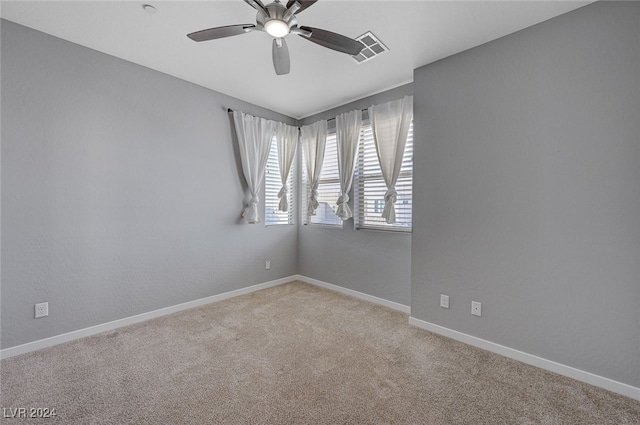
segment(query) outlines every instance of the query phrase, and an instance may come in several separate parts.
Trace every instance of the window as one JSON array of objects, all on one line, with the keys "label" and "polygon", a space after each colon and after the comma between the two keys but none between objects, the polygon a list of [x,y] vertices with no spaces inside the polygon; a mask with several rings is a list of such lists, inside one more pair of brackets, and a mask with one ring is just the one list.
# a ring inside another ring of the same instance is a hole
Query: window
[{"label": "window", "polygon": [[[306,223],[342,226],[342,220],[336,215],[337,201],[340,195],[340,186],[338,170],[337,149],[337,142],[335,131],[327,135],[324,158],[319,180],[318,189],[318,207],[315,214],[306,219]],[[303,212],[307,211],[308,200],[310,195],[309,190],[308,177],[306,173],[306,166],[303,175],[303,187],[307,189],[303,201]],[[307,218],[306,213],[303,217]]]},{"label": "window", "polygon": [[[396,218],[396,223],[388,225],[382,215],[385,206],[384,196],[387,190],[378,161],[371,124],[368,120],[363,122],[358,151],[358,159],[353,186],[354,200],[354,222],[356,229],[366,229],[408,232],[412,231],[412,194],[413,122],[409,129],[401,170],[396,184],[397,200],[395,204]],[[318,201],[319,205],[315,215],[308,217],[303,213],[303,223],[342,226],[342,221],[336,214],[337,207],[336,203],[341,193],[338,169],[336,131],[327,135],[324,160],[320,176],[318,188]],[[306,173],[306,167],[303,167],[302,178],[302,187],[306,189],[302,191],[302,208],[306,213],[309,194],[308,177]]]},{"label": "window", "polygon": [[294,188],[296,160],[294,161],[287,180],[287,185],[289,189],[287,194],[288,202],[288,212],[279,211],[279,201],[278,194],[282,186],[280,175],[280,170],[278,160],[278,144],[274,136],[268,158],[265,173],[265,226],[293,224],[294,213],[293,208],[294,204],[293,200],[295,192]]},{"label": "window", "polygon": [[354,204],[355,208],[354,217],[356,229],[368,229],[410,232],[412,228],[412,178],[413,138],[413,121],[411,124],[408,135],[401,169],[396,186],[396,190],[398,194],[395,205],[396,213],[396,224],[387,224],[385,220],[381,215],[384,208],[384,196],[387,190],[379,164],[373,137],[371,122],[365,121],[362,126],[358,156],[358,161],[354,183]]}]

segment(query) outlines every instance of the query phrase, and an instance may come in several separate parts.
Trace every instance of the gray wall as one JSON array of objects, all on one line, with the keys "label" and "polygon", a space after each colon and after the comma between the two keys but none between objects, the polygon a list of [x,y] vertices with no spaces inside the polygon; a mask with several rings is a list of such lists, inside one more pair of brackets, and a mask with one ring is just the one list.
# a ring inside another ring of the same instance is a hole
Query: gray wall
[{"label": "gray wall", "polygon": [[[295,124],[294,120],[143,67],[2,20],[2,171],[2,287],[2,349],[19,344],[287,276],[297,273],[297,226],[271,227],[241,223],[244,183],[234,146],[228,107]],[[50,317],[34,320],[34,302],[49,301]],[[264,270],[265,259],[271,259],[272,270]]]},{"label": "gray wall", "polygon": [[[640,2],[599,2],[414,71],[416,143],[414,168],[414,231],[412,239],[412,315],[417,318],[638,387],[640,383],[640,77]],[[480,319],[470,315],[470,300],[483,302],[483,315]],[[438,307],[441,292],[452,297],[449,311]]]},{"label": "gray wall", "polygon": [[[406,305],[410,304],[411,287],[410,282],[411,234],[362,230],[354,230],[352,219],[345,221],[342,228],[331,228],[314,225],[300,226],[299,241],[299,274]],[[412,84],[408,84],[303,119],[301,124],[309,124],[321,119],[333,118],[338,114],[356,109],[363,109],[375,104],[397,99],[413,94]],[[353,189],[349,195],[353,199]],[[353,201],[349,204],[353,208]]]},{"label": "gray wall", "polygon": [[[354,230],[350,220],[342,229],[251,226],[240,222],[244,184],[233,143],[227,107],[295,124],[293,120],[168,76],[2,20],[1,275],[2,349],[15,345],[297,273],[411,306],[414,317],[640,387],[640,260],[640,140],[640,35],[638,27],[640,3],[598,3],[417,70],[414,83],[304,119],[302,124],[411,94],[415,95],[414,235]],[[50,317],[33,320],[33,303],[50,301]],[[471,299],[483,302],[482,319],[469,314]],[[438,308],[440,292],[451,295],[451,309]],[[264,271],[264,259],[272,260],[272,270]]]}]

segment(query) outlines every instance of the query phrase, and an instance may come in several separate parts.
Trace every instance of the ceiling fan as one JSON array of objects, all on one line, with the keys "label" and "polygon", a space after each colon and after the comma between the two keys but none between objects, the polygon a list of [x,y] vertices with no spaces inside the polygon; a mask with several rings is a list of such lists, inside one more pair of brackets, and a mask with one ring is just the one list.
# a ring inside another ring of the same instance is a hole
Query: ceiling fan
[{"label": "ceiling fan", "polygon": [[238,35],[258,30],[263,31],[274,37],[272,45],[272,57],[276,75],[288,74],[290,70],[290,59],[285,37],[290,34],[297,34],[303,38],[327,48],[351,55],[358,55],[363,48],[363,44],[358,41],[345,36],[322,29],[305,26],[298,26],[297,14],[312,6],[317,0],[289,0],[286,7],[276,0],[269,4],[264,5],[261,0],[243,0],[257,10],[256,24],[243,24],[217,27],[194,32],[187,35],[190,39],[198,42]]}]

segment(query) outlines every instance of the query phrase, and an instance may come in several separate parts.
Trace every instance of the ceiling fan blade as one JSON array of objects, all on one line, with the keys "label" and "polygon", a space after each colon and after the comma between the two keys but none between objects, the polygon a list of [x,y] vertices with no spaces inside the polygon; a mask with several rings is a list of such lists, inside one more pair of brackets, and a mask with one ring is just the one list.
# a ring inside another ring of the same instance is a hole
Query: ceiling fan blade
[{"label": "ceiling fan blade", "polygon": [[245,2],[255,9],[259,11],[264,13],[268,18],[269,14],[269,13],[264,5],[261,0],[244,0]]},{"label": "ceiling fan blade", "polygon": [[353,56],[359,54],[364,47],[364,45],[360,42],[342,35],[325,30],[305,26],[301,26],[300,29],[310,31],[311,35],[308,37],[303,36],[303,38],[320,45],[343,53],[346,53]]},{"label": "ceiling fan blade", "polygon": [[289,0],[286,6],[287,10],[288,9],[297,1],[301,6],[296,13],[299,13],[303,11],[318,1],[316,0]]},{"label": "ceiling fan blade", "polygon": [[290,69],[290,58],[288,48],[286,43],[283,38],[277,38],[273,40],[272,47],[272,55],[274,67],[275,71],[277,75],[284,75],[289,73]]},{"label": "ceiling fan blade", "polygon": [[245,24],[243,25],[234,25],[219,27],[212,28],[199,31],[188,34],[187,36],[191,39],[198,42],[205,41],[227,37],[232,36],[243,34],[252,30],[256,27],[252,24]]}]

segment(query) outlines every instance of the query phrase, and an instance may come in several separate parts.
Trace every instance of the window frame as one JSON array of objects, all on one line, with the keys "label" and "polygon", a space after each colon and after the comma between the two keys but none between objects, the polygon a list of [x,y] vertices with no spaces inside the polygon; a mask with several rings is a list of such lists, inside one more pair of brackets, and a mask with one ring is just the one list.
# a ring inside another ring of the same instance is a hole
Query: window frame
[{"label": "window frame", "polygon": [[[297,160],[294,158],[287,180],[287,185],[289,189],[287,194],[288,200],[288,208],[287,212],[278,211],[279,201],[278,194],[282,186],[280,174],[280,165],[278,159],[278,149],[276,136],[274,134],[265,169],[265,174],[263,183],[264,197],[264,221],[265,227],[295,225],[295,213],[296,201],[295,203]],[[278,217],[278,221],[269,221],[269,216],[274,216]],[[268,213],[270,207],[275,209],[273,213]],[[283,217],[286,213],[286,223]]]},{"label": "window frame", "polygon": [[[375,182],[378,187],[383,186],[386,193],[386,185],[381,171],[374,174],[367,174],[363,172],[365,165],[365,152],[371,157],[371,148],[375,150],[370,119],[366,116],[363,120],[359,138],[357,157],[353,183],[350,196],[353,201],[353,221],[355,230],[392,232],[402,234],[411,234],[413,229],[413,174],[414,124],[412,119],[407,139],[403,161],[403,168],[399,174],[396,186],[400,198],[402,194],[401,190],[402,186],[408,189],[409,197],[406,203],[410,204],[409,208],[404,210],[405,217],[408,211],[408,220],[399,220],[394,224],[386,224],[383,219],[373,223],[367,217],[364,201],[366,188],[365,182]],[[338,222],[325,222],[313,221],[316,216],[308,216],[307,211],[307,206],[310,193],[309,181],[306,168],[303,161],[300,174],[301,192],[301,222],[305,225],[311,225],[315,227],[344,228],[344,221],[337,217]],[[318,185],[318,192],[322,195],[322,185],[334,185],[338,187],[336,196],[340,196],[340,182],[339,173],[336,168],[336,175],[328,178],[322,176],[327,159],[327,151],[335,151],[337,157],[337,136],[335,127],[327,132],[323,167]],[[372,204],[377,218],[381,216],[384,205],[384,199],[373,199]],[[399,199],[396,203],[396,217],[404,215],[398,211],[398,205],[403,199]],[[330,203],[332,210],[336,212],[337,206]],[[335,149],[329,148],[330,144],[335,145]],[[365,146],[365,142],[373,145]],[[407,163],[411,166],[407,169]]]},{"label": "window frame", "polygon": [[[407,234],[412,234],[413,224],[412,210],[413,202],[413,150],[414,146],[413,127],[413,119],[407,137],[407,142],[403,159],[403,163],[407,162],[407,155],[410,155],[410,170],[401,170],[398,179],[398,183],[410,181],[410,192],[411,196],[408,203],[411,203],[410,216],[410,220],[407,226],[407,221],[391,224],[387,224],[382,222],[374,223],[367,219],[367,208],[365,207],[366,189],[365,182],[370,181],[381,182],[384,186],[384,179],[381,171],[374,174],[367,174],[364,172],[365,166],[365,154],[366,150],[371,150],[371,146],[365,147],[365,143],[368,143],[367,139],[370,139],[372,144],[374,143],[372,137],[367,138],[366,131],[372,132],[371,124],[371,120],[367,118],[363,120],[359,142],[357,163],[354,178],[353,190],[354,208],[354,229],[358,230],[392,232]],[[377,207],[381,210],[374,213],[381,216],[384,205],[384,199],[373,199],[374,211]]]},{"label": "window frame", "polygon": [[[340,197],[340,183],[339,172],[337,166],[337,135],[335,127],[332,129],[328,129],[325,144],[325,149],[322,167],[319,182],[318,180],[319,203],[322,202],[322,186],[337,185],[337,196]],[[303,172],[301,173],[302,181],[302,187],[305,189],[302,198],[303,225],[307,225],[331,228],[343,228],[345,222],[337,216],[335,222],[323,221],[318,221],[318,215],[309,215],[307,212],[308,202],[310,195],[310,187],[306,167],[303,167]],[[325,166],[327,162],[334,159],[327,156],[327,150],[335,151],[335,163],[336,165],[335,176],[327,177],[322,178],[326,170]],[[338,205],[334,203],[323,201],[328,203],[335,214]],[[329,150],[330,145],[335,145],[335,150],[332,146]]]}]

